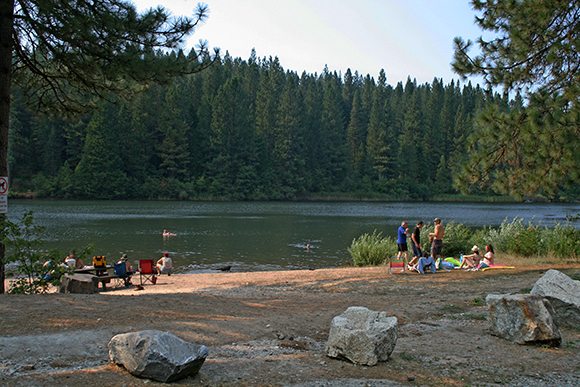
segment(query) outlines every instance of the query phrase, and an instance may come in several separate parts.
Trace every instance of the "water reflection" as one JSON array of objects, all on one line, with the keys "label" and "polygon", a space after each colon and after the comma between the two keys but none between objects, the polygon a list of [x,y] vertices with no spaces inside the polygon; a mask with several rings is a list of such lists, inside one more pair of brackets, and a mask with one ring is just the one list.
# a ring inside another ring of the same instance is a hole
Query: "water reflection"
[{"label": "water reflection", "polygon": [[[331,203],[230,202],[226,203],[200,202],[78,201],[10,201],[9,216],[13,219],[20,218],[26,209],[34,211],[36,221],[47,228],[46,243],[48,247],[67,251],[73,248],[77,250],[92,242],[97,253],[115,257],[126,251],[132,259],[145,258],[158,258],[163,251],[170,251],[177,265],[202,269],[232,264],[235,269],[325,267],[345,264],[351,260],[346,249],[355,237],[375,229],[394,236],[396,228],[402,219],[407,219],[412,224],[421,219],[429,223],[436,216],[442,217],[444,222],[455,221],[471,226],[498,225],[505,219],[519,218],[548,226],[565,221],[566,217],[580,213],[580,206],[571,204],[485,204],[463,203]],[[175,237],[163,238],[161,232],[166,228],[175,233]],[[304,247],[309,241],[312,245],[309,250]],[[580,223],[577,218],[573,223],[578,228]]]}]

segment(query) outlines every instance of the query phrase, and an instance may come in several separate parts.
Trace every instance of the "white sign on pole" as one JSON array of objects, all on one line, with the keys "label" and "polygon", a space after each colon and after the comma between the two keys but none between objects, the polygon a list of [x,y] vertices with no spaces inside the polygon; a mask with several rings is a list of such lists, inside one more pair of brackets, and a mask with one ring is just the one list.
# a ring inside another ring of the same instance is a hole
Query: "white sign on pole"
[{"label": "white sign on pole", "polygon": [[0,214],[6,214],[8,211],[8,195],[0,195]]}]

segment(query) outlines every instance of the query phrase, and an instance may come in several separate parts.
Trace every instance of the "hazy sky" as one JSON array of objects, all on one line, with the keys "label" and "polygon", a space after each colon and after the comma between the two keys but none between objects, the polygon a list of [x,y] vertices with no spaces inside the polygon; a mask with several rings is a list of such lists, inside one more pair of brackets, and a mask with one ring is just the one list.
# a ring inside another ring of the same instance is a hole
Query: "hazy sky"
[{"label": "hazy sky", "polygon": [[[207,20],[188,41],[189,48],[201,39],[207,40],[210,47],[219,47],[224,55],[226,50],[234,57],[248,58],[252,48],[256,49],[258,57],[277,56],[283,68],[299,72],[320,73],[324,67],[344,73],[347,68],[377,77],[380,69],[385,69],[388,83],[394,84],[410,76],[420,82],[431,82],[434,77],[443,78],[445,82],[458,77],[451,71],[452,43],[455,36],[473,39],[480,35],[480,31],[474,24],[474,13],[467,0],[231,0],[206,0],[210,12]],[[161,4],[175,15],[191,16],[197,2],[190,0],[134,0],[140,10]]]}]

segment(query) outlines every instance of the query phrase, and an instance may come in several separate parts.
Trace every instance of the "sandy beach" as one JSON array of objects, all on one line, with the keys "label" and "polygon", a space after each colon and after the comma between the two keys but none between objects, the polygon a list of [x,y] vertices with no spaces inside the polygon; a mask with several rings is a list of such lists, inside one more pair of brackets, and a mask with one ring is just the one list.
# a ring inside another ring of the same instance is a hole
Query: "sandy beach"
[{"label": "sandy beach", "polygon": [[[132,288],[111,290],[94,295],[60,294],[0,296],[0,383],[4,385],[123,385],[128,386],[153,385],[157,383],[133,377],[122,368],[108,362],[107,343],[115,334],[146,329],[168,330],[184,339],[208,346],[209,355],[199,374],[176,383],[187,385],[285,385],[318,386],[345,385],[349,386],[502,384],[517,385],[578,385],[580,381],[580,331],[562,328],[564,340],[560,348],[521,346],[490,335],[487,331],[485,296],[490,293],[526,293],[548,268],[557,268],[576,279],[580,277],[580,265],[536,265],[507,270],[479,272],[453,272],[422,276],[410,273],[388,274],[385,267],[233,273],[179,274],[161,277],[156,285],[146,285],[142,291]],[[362,306],[398,317],[400,338],[390,360],[373,367],[356,366],[346,361],[326,357],[324,350],[331,319],[350,306]]]}]

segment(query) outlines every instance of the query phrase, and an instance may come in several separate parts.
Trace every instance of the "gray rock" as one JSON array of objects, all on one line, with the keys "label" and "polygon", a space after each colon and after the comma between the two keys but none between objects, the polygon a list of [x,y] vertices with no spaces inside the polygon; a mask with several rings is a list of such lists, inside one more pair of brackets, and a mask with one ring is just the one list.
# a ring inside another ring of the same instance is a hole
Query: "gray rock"
[{"label": "gray rock", "polygon": [[66,274],[61,278],[60,293],[73,293],[88,294],[92,294],[98,291],[98,282],[93,279],[94,276],[89,274]]},{"label": "gray rock", "polygon": [[501,337],[519,344],[547,344],[553,346],[558,346],[562,343],[559,328],[552,319],[553,309],[548,300],[540,296],[525,294],[503,295],[491,294],[486,297],[486,302],[488,306],[488,320],[492,334]]},{"label": "gray rock", "polygon": [[136,376],[162,382],[172,382],[196,374],[203,364],[208,354],[207,346],[187,342],[168,332],[152,330],[146,330],[116,335],[109,341],[109,357],[112,362],[122,365],[132,374]]},{"label": "gray rock", "polygon": [[386,361],[394,350],[397,339],[397,317],[387,317],[385,312],[372,311],[364,307],[349,307],[345,312],[333,318],[326,347],[327,356],[345,358],[356,364],[373,366],[380,361]]},{"label": "gray rock", "polygon": [[531,291],[531,294],[542,296],[549,300],[555,312],[554,317],[558,325],[576,328],[580,328],[580,281],[574,280],[565,274],[559,271],[551,269],[546,272],[535,284]]}]

